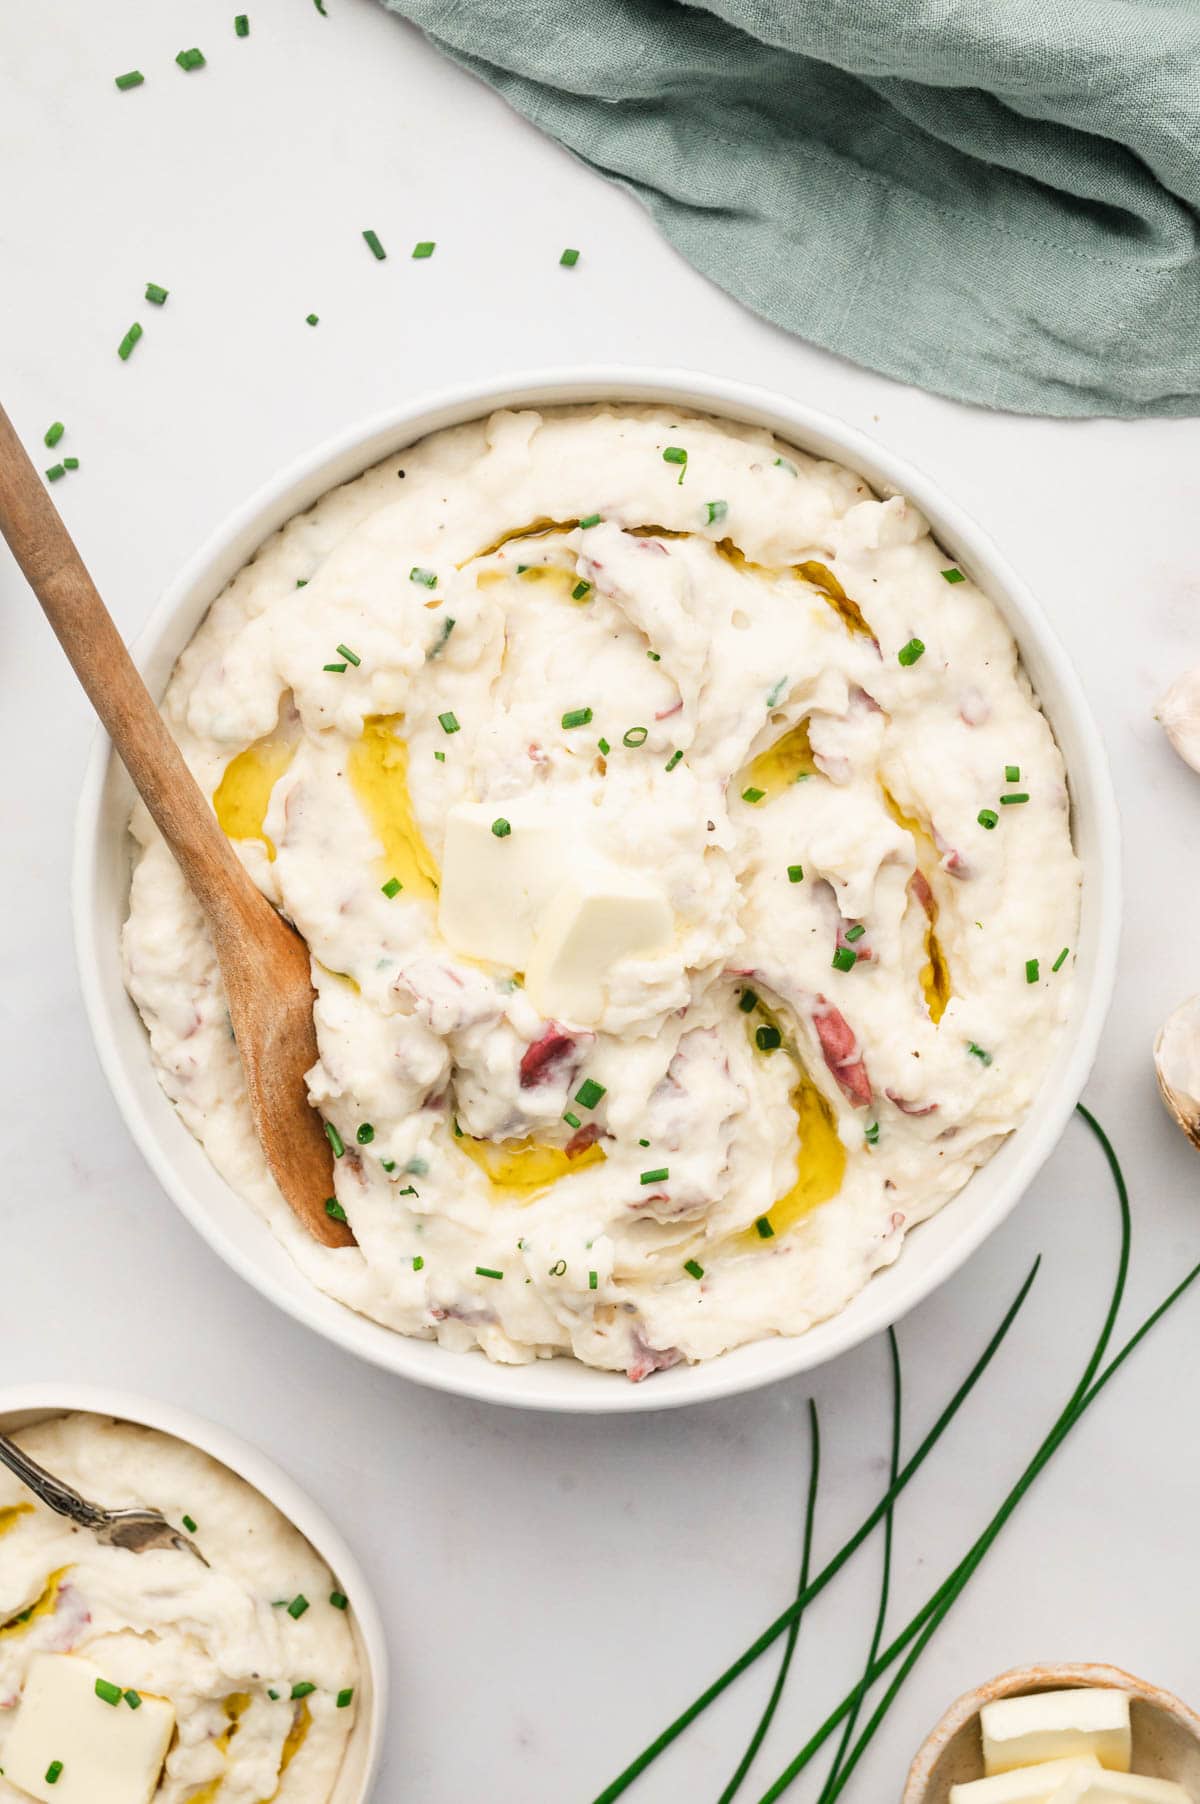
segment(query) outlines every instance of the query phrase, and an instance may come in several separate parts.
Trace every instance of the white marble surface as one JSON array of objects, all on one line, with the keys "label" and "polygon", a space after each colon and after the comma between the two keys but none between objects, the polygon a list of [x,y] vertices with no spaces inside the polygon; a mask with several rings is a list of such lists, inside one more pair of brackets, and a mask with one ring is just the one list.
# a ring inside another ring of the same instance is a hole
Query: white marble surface
[{"label": "white marble surface", "polygon": [[[780,387],[852,420],[943,478],[1033,578],[1081,670],[1107,738],[1124,810],[1128,912],[1118,996],[1089,1097],[1125,1156],[1137,1211],[1131,1304],[1147,1303],[1200,1254],[1200,1167],[1157,1104],[1148,1048],[1162,1014],[1199,984],[1200,781],[1172,759],[1151,716],[1157,694],[1200,650],[1200,429],[1192,422],[1066,424],[990,416],[887,383],[765,327],[678,261],[632,200],[577,165],[368,0],[250,0],[252,38],[233,37],[234,0],[61,0],[0,10],[0,287],[5,403],[30,446],[60,417],[83,467],[54,494],[120,624],[134,635],[169,576],[227,510],[297,452],[402,394],[502,368],[584,358],[690,364]],[[5,1380],[80,1377],[146,1389],[223,1420],[270,1451],[337,1516],[375,1578],[392,1632],[395,1678],[382,1804],[582,1804],[778,1610],[794,1584],[804,1475],[804,1400],[818,1398],[826,1441],[817,1549],[833,1549],[879,1488],[885,1461],[886,1348],[876,1343],[813,1377],[723,1405],[623,1422],[498,1414],[409,1387],[324,1346],[233,1278],[175,1213],[141,1164],[100,1076],[80,1007],[69,927],[68,870],[73,808],[93,723],[67,667],[8,556],[0,552],[0,755],[4,776],[4,989],[0,1335]],[[894,1798],[912,1748],[951,1695],[1007,1665],[1051,1658],[1110,1660],[1200,1698],[1194,1606],[1200,1445],[1194,1430],[1198,1293],[1147,1344],[1037,1486],[914,1674],[846,1795],[855,1804]],[[1115,1210],[1100,1158],[1077,1123],[1019,1210],[962,1274],[902,1327],[910,1437],[926,1424],[1038,1249],[1046,1259],[1026,1314],[994,1371],[899,1509],[894,1624],[902,1623],[980,1526],[1072,1385],[1104,1303],[1115,1250]],[[878,1550],[873,1544],[813,1610],[776,1728],[743,1796],[754,1800],[854,1677],[869,1633]],[[717,1797],[771,1681],[769,1656],[629,1794],[650,1804]],[[126,365],[114,349],[133,318],[147,333]],[[209,67],[185,77],[171,59],[195,43]],[[358,234],[374,226],[392,254],[375,264]],[[136,65],[148,83],[120,96],[111,78]],[[163,311],[140,299],[148,278],[172,290]],[[431,262],[409,261],[413,241],[438,241]],[[583,251],[575,271],[556,266],[565,244]]]}]

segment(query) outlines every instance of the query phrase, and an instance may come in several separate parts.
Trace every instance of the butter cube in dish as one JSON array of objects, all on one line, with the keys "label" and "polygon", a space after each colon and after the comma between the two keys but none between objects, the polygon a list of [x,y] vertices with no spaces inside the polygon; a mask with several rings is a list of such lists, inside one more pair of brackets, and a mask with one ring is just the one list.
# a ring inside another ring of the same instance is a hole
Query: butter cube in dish
[{"label": "butter cube in dish", "polygon": [[1093,1755],[1080,1758],[1052,1760],[972,1781],[950,1786],[948,1804],[1056,1804],[1061,1787],[1081,1775],[1085,1778],[1100,1774],[1103,1770]]},{"label": "butter cube in dish", "polygon": [[40,1653],[33,1656],[4,1750],[4,1778],[42,1804],[148,1804],[156,1791],[175,1725],[175,1710],[166,1700],[137,1693],[124,1693],[87,1660],[73,1655]]},{"label": "butter cube in dish", "polygon": [[1123,1691],[1099,1687],[1079,1687],[1005,1698],[984,1705],[980,1717],[985,1775],[990,1776],[1052,1760],[1092,1755],[1103,1768],[1126,1774],[1130,1769],[1132,1745],[1129,1697]]},{"label": "butter cube in dish", "polygon": [[1191,1794],[1176,1782],[1153,1777],[1108,1771],[1102,1768],[1098,1771],[1083,1771],[1067,1778],[1051,1796],[1049,1804],[1193,1804]]}]

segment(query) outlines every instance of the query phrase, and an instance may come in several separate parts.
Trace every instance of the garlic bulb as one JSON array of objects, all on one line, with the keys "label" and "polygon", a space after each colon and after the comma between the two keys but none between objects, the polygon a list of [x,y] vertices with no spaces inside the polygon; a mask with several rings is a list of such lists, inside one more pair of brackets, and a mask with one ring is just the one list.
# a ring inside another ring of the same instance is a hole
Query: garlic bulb
[{"label": "garlic bulb", "polygon": [[1155,715],[1163,726],[1174,749],[1193,769],[1200,771],[1200,665],[1177,679],[1161,700]]},{"label": "garlic bulb", "polygon": [[1193,1143],[1200,1148],[1200,996],[1193,996],[1170,1015],[1157,1036],[1154,1053],[1158,1083],[1167,1107]]}]

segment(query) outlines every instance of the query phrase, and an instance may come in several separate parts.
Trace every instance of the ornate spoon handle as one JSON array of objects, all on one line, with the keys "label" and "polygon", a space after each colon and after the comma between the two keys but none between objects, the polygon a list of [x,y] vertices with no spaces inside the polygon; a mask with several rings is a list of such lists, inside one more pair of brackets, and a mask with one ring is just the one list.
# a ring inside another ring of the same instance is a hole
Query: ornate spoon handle
[{"label": "ornate spoon handle", "polygon": [[78,1492],[42,1468],[9,1439],[0,1433],[0,1460],[44,1503],[52,1510],[86,1528],[101,1529],[107,1520],[107,1512],[83,1498]]}]

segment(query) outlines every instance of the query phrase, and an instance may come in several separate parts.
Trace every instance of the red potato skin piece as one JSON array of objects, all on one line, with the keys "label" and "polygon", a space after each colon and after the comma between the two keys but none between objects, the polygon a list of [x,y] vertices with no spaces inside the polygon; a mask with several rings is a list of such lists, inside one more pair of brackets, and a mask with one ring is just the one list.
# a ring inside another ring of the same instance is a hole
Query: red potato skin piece
[{"label": "red potato skin piece", "polygon": [[869,1107],[873,1099],[873,1091],[864,1061],[857,1054],[857,1039],[843,1015],[822,996],[818,996],[812,1019],[826,1064],[846,1096],[855,1107]]},{"label": "red potato skin piece", "polygon": [[927,1116],[937,1111],[939,1105],[935,1103],[922,1105],[907,1101],[889,1088],[885,1093],[888,1099],[905,1114],[914,1117]]},{"label": "red potato skin piece", "polygon": [[542,1034],[527,1046],[519,1065],[519,1080],[521,1088],[529,1088],[553,1079],[556,1074],[555,1068],[575,1051],[576,1040],[555,1022],[548,1022]]},{"label": "red potato skin piece", "polygon": [[592,1122],[586,1124],[574,1133],[564,1149],[567,1157],[572,1160],[596,1142],[601,1134],[599,1124]]}]

